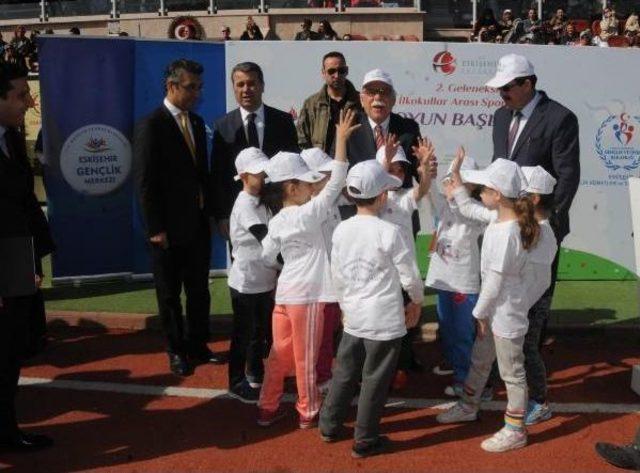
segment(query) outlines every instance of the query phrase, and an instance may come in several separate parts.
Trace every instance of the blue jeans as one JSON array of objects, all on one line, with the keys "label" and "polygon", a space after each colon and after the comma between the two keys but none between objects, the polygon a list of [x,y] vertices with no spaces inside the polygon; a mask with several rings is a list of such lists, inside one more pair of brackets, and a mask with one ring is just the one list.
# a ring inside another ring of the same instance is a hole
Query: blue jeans
[{"label": "blue jeans", "polygon": [[475,337],[475,325],[472,311],[478,299],[478,294],[463,294],[442,290],[437,290],[437,310],[440,334],[444,355],[453,368],[454,383],[463,384],[467,376],[469,370],[472,350]]}]

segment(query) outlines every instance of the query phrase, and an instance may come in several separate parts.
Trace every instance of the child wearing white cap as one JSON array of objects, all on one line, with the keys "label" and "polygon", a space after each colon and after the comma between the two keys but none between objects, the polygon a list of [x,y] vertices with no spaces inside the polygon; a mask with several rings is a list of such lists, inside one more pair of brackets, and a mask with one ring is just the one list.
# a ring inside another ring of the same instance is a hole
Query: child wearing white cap
[{"label": "child wearing white cap", "polygon": [[[437,298],[438,331],[445,361],[451,366],[453,373],[453,383],[445,389],[445,394],[451,396],[460,396],[469,370],[472,349],[475,336],[475,324],[472,311],[477,301],[480,285],[480,255],[479,238],[484,231],[486,225],[473,219],[466,218],[459,212],[458,207],[452,195],[447,196],[433,184],[428,195],[433,214],[437,219],[438,223],[432,246],[428,271],[424,284],[436,290]],[[467,170],[479,169],[473,157],[465,156],[460,169]],[[447,187],[451,172],[451,166],[443,182],[443,188]],[[441,367],[437,366],[433,371],[437,374],[441,374]],[[478,186],[466,184],[471,192]]]},{"label": "child wearing white cap", "polygon": [[[400,234],[416,259],[412,217],[418,206],[429,190],[431,182],[430,172],[436,168],[435,150],[433,145],[428,139],[418,138],[418,146],[413,146],[413,151],[419,163],[417,170],[419,182],[413,189],[395,188],[387,193],[387,201],[380,214],[380,218],[396,225],[400,228]],[[376,154],[376,159],[388,173],[404,182],[411,164],[395,135],[390,133],[387,137],[386,144],[379,148]],[[404,337],[397,371],[392,386],[396,390],[404,388],[408,380],[407,371],[417,362],[412,347],[412,341],[415,337],[415,331],[411,331]],[[405,302],[409,301],[404,293]]]},{"label": "child wearing white cap", "polygon": [[241,151],[234,162],[238,173],[234,179],[242,181],[243,189],[239,194],[234,204],[230,217],[230,239],[232,250],[232,261],[228,279],[233,313],[233,325],[229,361],[229,395],[246,403],[257,403],[264,372],[263,359],[267,352],[271,343],[271,315],[273,308],[273,290],[276,285],[276,268],[266,265],[262,258],[262,241],[267,233],[267,226],[270,216],[269,212],[260,200],[260,194],[264,185],[265,170],[270,160],[258,148],[250,147]]},{"label": "child wearing white cap", "polygon": [[557,180],[541,166],[521,168],[527,180],[528,184],[525,190],[535,209],[535,216],[540,226],[540,237],[537,245],[529,250],[528,261],[525,273],[526,284],[531,308],[528,313],[529,325],[524,344],[525,366],[529,391],[529,401],[525,421],[525,425],[533,425],[548,419],[553,415],[547,401],[547,377],[545,365],[539,349],[542,330],[550,311],[552,293],[549,289],[551,284],[551,267],[557,251],[557,241],[548,220],[553,209],[554,201],[553,191]]},{"label": "child wearing white cap", "polygon": [[[528,251],[537,244],[540,228],[534,216],[533,205],[523,192],[526,181],[517,163],[503,159],[498,159],[482,171],[468,170],[463,177],[466,182],[482,185],[481,200],[488,210],[494,212],[493,217],[484,234],[481,253],[481,273],[482,281],[478,301],[473,311],[478,324],[478,334],[473,347],[470,371],[465,381],[463,397],[449,410],[437,416],[439,423],[452,423],[473,421],[477,418],[482,390],[489,376],[493,362],[497,359],[499,370],[506,387],[508,399],[504,427],[490,438],[482,442],[481,447],[488,452],[502,452],[523,447],[527,442],[527,434],[524,421],[527,405],[527,384],[524,363],[523,345],[528,326],[527,314],[529,307],[524,275]],[[462,181],[460,173],[461,160],[458,155],[452,170],[452,182],[455,187],[462,187]]]},{"label": "child wearing white cap", "polygon": [[313,197],[313,184],[322,180],[324,176],[310,170],[298,154],[281,152],[272,157],[266,170],[270,181],[271,195],[279,196],[279,201],[271,200],[271,204],[283,207],[269,222],[268,234],[263,241],[263,258],[272,265],[281,257],[283,266],[277,285],[273,318],[273,344],[266,364],[264,381],[260,395],[258,425],[269,426],[283,417],[280,404],[285,376],[295,367],[298,400],[296,404],[300,429],[313,427],[322,400],[317,386],[316,369],[318,351],[322,337],[324,304],[334,300],[328,256],[321,229],[328,211],[343,188],[348,167],[346,156],[346,143],[349,136],[360,125],[353,125],[355,116],[353,111],[341,111],[339,123],[336,128],[336,153],[331,176],[323,190]]},{"label": "child wearing white cap", "polygon": [[[325,304],[323,334],[318,356],[317,369],[317,380],[320,392],[325,396],[329,385],[334,354],[334,337],[340,325],[341,311],[336,299]],[[309,168],[313,171],[319,172],[325,176],[322,180],[314,184],[314,196],[322,191],[330,176],[333,168],[333,159],[320,148],[310,148],[302,151],[301,156]],[[341,221],[338,205],[345,200],[343,204],[351,204],[340,194],[332,206],[328,209],[326,217],[322,224],[322,232],[328,255],[330,260],[332,246],[331,242],[334,230]]]},{"label": "child wearing white cap", "polygon": [[[347,191],[357,205],[357,215],[342,222],[334,232],[331,268],[334,285],[344,316],[344,328],[332,381],[320,415],[319,429],[323,440],[329,442],[340,440],[343,428],[357,384],[361,379],[361,385],[352,455],[358,458],[379,453],[388,445],[388,438],[379,435],[379,424],[390,383],[396,368],[402,340],[407,328],[417,324],[423,299],[423,288],[413,252],[400,235],[400,228],[378,217],[387,200],[387,191],[400,186],[402,181],[388,174],[377,161],[369,160],[354,165],[347,176]],[[410,302],[405,310],[401,289],[407,292]]]}]

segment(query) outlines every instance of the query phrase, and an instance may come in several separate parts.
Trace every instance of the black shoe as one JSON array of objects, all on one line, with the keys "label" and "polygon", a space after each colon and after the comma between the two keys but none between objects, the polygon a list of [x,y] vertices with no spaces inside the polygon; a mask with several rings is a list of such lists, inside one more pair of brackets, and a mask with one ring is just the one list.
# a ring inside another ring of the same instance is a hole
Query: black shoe
[{"label": "black shoe", "polygon": [[322,441],[326,443],[334,443],[344,439],[347,437],[347,433],[343,426],[338,432],[329,434],[325,433],[320,429],[320,436]]},{"label": "black shoe", "polygon": [[18,431],[17,434],[5,440],[0,442],[0,449],[8,451],[24,452],[40,450],[49,447],[53,445],[53,440],[49,437],[44,435],[27,433]]},{"label": "black shoe", "polygon": [[417,358],[413,357],[412,358],[409,365],[408,370],[417,373],[421,373],[425,371],[425,367],[424,366]]},{"label": "black shoe", "polygon": [[223,364],[227,361],[225,356],[212,352],[205,344],[205,346],[195,350],[192,350],[189,354],[190,359],[197,363],[202,363]]},{"label": "black shoe", "polygon": [[386,436],[379,436],[375,442],[356,442],[352,449],[352,458],[362,458],[371,456],[383,453],[387,450],[390,444],[390,439]]},{"label": "black shoe", "polygon": [[248,382],[244,381],[237,384],[230,389],[229,388],[228,395],[231,397],[238,400],[243,403],[248,404],[257,404],[259,397],[260,393],[260,389],[251,387]]},{"label": "black shoe", "polygon": [[186,357],[184,355],[172,353],[168,354],[169,359],[170,369],[173,374],[180,376],[189,376],[192,372],[191,368]]},{"label": "black shoe", "polygon": [[595,447],[596,452],[607,462],[617,467],[627,469],[636,470],[640,469],[640,450],[634,445],[618,446],[610,443],[598,442]]}]

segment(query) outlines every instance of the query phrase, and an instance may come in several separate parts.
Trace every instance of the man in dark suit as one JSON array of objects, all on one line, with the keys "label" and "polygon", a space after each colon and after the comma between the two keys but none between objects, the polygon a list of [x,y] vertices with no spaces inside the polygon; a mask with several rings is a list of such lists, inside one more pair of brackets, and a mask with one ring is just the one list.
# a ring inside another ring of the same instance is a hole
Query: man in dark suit
[{"label": "man in dark suit", "polygon": [[[564,237],[570,232],[569,211],[580,181],[579,142],[578,120],[574,113],[535,88],[537,81],[533,65],[522,55],[510,54],[500,59],[495,77],[488,82],[488,86],[498,89],[505,105],[497,110],[494,117],[493,140],[494,150],[493,159],[502,158],[511,159],[521,166],[541,166],[557,180],[553,195],[554,207],[549,222],[554,232],[559,249]],[[546,418],[552,414],[546,403],[546,383],[539,388],[540,383],[531,380],[546,380],[546,373],[538,348],[544,337],[544,333],[550,310],[558,269],[558,252],[552,266],[552,281],[550,287],[529,312],[529,330],[525,339],[525,366],[530,386],[531,403],[525,420],[529,425],[535,421],[533,412],[542,409]]]},{"label": "man in dark suit", "polygon": [[[210,296],[208,286],[210,252],[209,199],[206,133],[203,119],[192,111],[201,94],[203,67],[196,62],[180,59],[170,64],[165,73],[166,96],[163,104],[136,125],[134,139],[134,164],[136,183],[150,243],[159,312],[168,341],[168,352],[171,371],[181,377],[190,374],[193,362],[222,363],[222,358],[208,349]],[[184,330],[180,296],[183,285],[186,296],[186,316],[188,328]]]},{"label": "man in dark suit", "polygon": [[224,238],[228,238],[230,213],[236,198],[242,187],[240,183],[232,178],[236,173],[234,162],[239,152],[248,147],[255,147],[260,149],[270,158],[279,151],[298,152],[297,133],[293,120],[290,114],[263,104],[262,97],[264,90],[264,79],[262,70],[257,64],[250,62],[236,64],[232,70],[231,77],[235,98],[239,107],[217,120],[214,124],[213,147],[211,159],[212,179],[213,215],[217,221],[219,230]]},{"label": "man in dark suit", "polygon": [[[49,234],[48,227],[33,191],[33,177],[26,154],[25,138],[22,130],[25,113],[33,104],[27,81],[27,70],[16,65],[0,64],[0,222],[0,240],[11,238],[33,238],[36,253],[49,244],[42,239]],[[46,436],[22,432],[18,426],[15,408],[15,398],[17,391],[21,362],[26,352],[29,338],[29,314],[33,301],[33,294],[7,296],[0,293],[0,449],[24,451],[46,447],[52,445],[52,440]],[[42,278],[34,273],[34,293]],[[0,267],[6,268],[6,262],[0,261]]]}]

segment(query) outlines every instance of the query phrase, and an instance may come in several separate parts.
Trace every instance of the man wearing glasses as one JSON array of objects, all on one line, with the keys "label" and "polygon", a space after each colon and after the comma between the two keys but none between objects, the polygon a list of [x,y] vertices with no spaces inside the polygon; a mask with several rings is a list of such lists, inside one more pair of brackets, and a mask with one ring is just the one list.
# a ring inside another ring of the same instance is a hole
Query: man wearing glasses
[{"label": "man wearing glasses", "polygon": [[[185,376],[190,374],[195,363],[222,363],[222,358],[208,349],[210,296],[208,285],[209,264],[211,251],[209,217],[210,212],[208,158],[204,120],[192,111],[201,96],[203,67],[198,63],[183,58],[170,63],[165,72],[166,96],[162,105],[136,125],[134,137],[134,164],[136,184],[151,249],[152,263],[159,313],[168,342],[169,366],[174,375]],[[186,297],[186,314],[187,330],[184,330],[180,295],[184,286]]]},{"label": "man wearing glasses", "polygon": [[333,156],[334,150],[335,126],[338,122],[340,111],[355,108],[360,109],[359,93],[347,78],[349,71],[344,54],[334,51],[324,55],[322,62],[322,68],[321,72],[325,83],[319,91],[306,99],[300,112],[297,124],[298,142],[301,149],[305,149],[315,147],[323,149],[327,154]]},{"label": "man wearing glasses", "polygon": [[[493,159],[504,158],[514,161],[521,166],[541,166],[557,180],[553,193],[553,212],[548,220],[554,232],[559,249],[563,239],[569,232],[569,210],[580,181],[579,142],[579,131],[577,116],[564,106],[551,99],[542,91],[536,90],[537,78],[532,64],[522,55],[510,54],[500,58],[495,76],[485,84],[498,90],[505,104],[494,114],[493,144],[494,148]],[[531,425],[552,417],[546,401],[546,371],[538,349],[540,341],[544,339],[544,330],[550,311],[552,297],[557,276],[558,258],[557,252],[552,267],[552,280],[549,289],[534,305],[529,312],[529,330],[525,338],[524,352],[530,399],[525,424]]]}]

